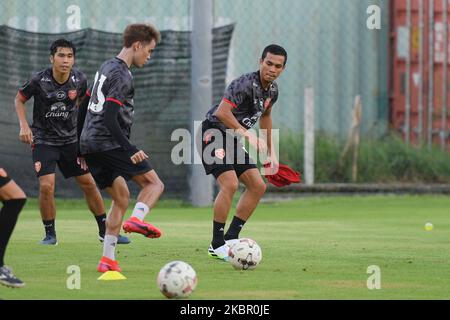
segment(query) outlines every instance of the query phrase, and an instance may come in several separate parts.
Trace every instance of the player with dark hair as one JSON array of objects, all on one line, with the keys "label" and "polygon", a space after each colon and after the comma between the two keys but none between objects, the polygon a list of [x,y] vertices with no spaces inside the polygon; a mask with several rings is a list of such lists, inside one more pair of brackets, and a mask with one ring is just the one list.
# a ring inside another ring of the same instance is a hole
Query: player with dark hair
[{"label": "player with dark hair", "polygon": [[[77,101],[86,95],[87,83],[85,75],[73,67],[75,62],[75,47],[72,42],[65,39],[58,39],[51,44],[50,51],[50,61],[52,66],[34,74],[20,89],[15,99],[15,105],[20,125],[20,141],[31,145],[33,161],[36,174],[39,180],[39,201],[42,220],[45,228],[46,236],[40,243],[46,245],[56,245],[57,241],[55,225],[56,212],[54,195],[55,187],[55,170],[57,165],[66,179],[74,177],[84,194],[90,210],[94,215],[99,227],[99,240],[103,241],[105,230],[105,222],[106,216],[102,197],[89,171],[85,168],[81,168],[77,161],[77,116],[78,110]],[[26,119],[25,103],[34,96],[33,121],[31,129]],[[127,243],[131,242],[125,237],[121,237],[121,243]]]},{"label": "player with dark hair", "polygon": [[3,168],[0,168],[0,200],[3,204],[3,206],[0,210],[0,284],[10,287],[19,288],[25,286],[25,284],[13,274],[12,269],[4,265],[4,257],[7,246],[17,221],[19,214],[26,202],[26,195],[18,185],[12,180],[8,176],[6,172]]},{"label": "player with dark hair", "polygon": [[161,236],[161,231],[143,220],[163,193],[164,185],[148,161],[148,155],[131,144],[129,140],[134,113],[133,95],[134,96],[133,78],[129,67],[142,68],[148,61],[156,45],[160,40],[160,34],[153,26],[144,24],[131,24],[125,30],[123,36],[123,48],[117,56],[103,63],[97,72],[92,87],[90,100],[85,99],[80,107],[79,119],[80,149],[83,156],[80,160],[83,165],[88,165],[93,176],[99,187],[106,190],[111,196],[113,200],[107,219],[107,228],[102,257],[97,268],[98,272],[115,271],[121,271],[115,256],[115,249],[120,228],[125,213],[129,204],[130,195],[126,180],[132,179],[141,189],[132,215],[123,225],[124,231],[140,233],[149,238],[157,238]]},{"label": "player with dark hair", "polygon": [[[272,127],[271,110],[278,98],[278,86],[275,81],[281,74],[285,68],[287,60],[287,53],[284,48],[277,45],[269,45],[264,49],[260,61],[260,67],[258,71],[243,75],[231,82],[226,90],[221,102],[209,110],[202,124],[202,161],[207,175],[212,174],[216,179],[220,189],[214,204],[213,237],[208,252],[211,257],[223,260],[228,260],[228,247],[238,239],[240,231],[255,209],[266,190],[266,186],[253,160],[245,150],[238,138],[243,136],[256,149],[267,150],[269,160],[275,172],[279,164],[272,143],[271,133]],[[239,182],[243,183],[246,188],[237,204],[236,213],[225,236],[224,229],[231,206],[233,197],[239,186]],[[259,119],[260,129],[267,129],[267,142],[247,130],[254,126]]]}]

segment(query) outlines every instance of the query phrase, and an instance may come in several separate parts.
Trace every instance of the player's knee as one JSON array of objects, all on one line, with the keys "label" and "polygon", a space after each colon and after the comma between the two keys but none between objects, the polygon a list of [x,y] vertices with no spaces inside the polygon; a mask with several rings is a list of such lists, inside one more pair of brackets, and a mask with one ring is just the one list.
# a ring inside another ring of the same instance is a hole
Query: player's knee
[{"label": "player's knee", "polygon": [[54,193],[54,183],[48,182],[41,182],[40,185],[40,193],[46,195],[53,195]]},{"label": "player's knee", "polygon": [[86,180],[82,180],[84,181],[79,181],[79,184],[82,190],[85,191],[92,191],[96,189],[96,186],[94,181]]},{"label": "player's knee", "polygon": [[155,190],[155,191],[159,191],[161,192],[163,191],[165,186],[164,186],[163,182],[159,179],[146,179],[143,184],[143,188],[151,188]]},{"label": "player's knee", "polygon": [[267,185],[262,181],[258,183],[255,186],[255,192],[262,196],[266,191],[267,187]]},{"label": "player's knee", "polygon": [[225,193],[233,195],[238,190],[239,186],[239,182],[236,178],[236,180],[231,180],[227,182],[227,183],[222,186],[221,187],[221,191],[225,192]]},{"label": "player's knee", "polygon": [[24,191],[16,184],[15,183],[15,188],[14,192],[13,199],[25,199],[26,201],[27,197]]},{"label": "player's knee", "polygon": [[125,197],[114,198],[114,205],[118,207],[120,210],[121,211],[126,211],[129,205],[129,198]]},{"label": "player's knee", "polygon": [[163,192],[165,187],[163,182],[159,180],[156,184],[158,189],[161,193]]},{"label": "player's knee", "polygon": [[125,210],[127,209],[129,204],[130,194],[129,190],[124,188],[124,189],[117,193],[113,198],[113,199],[115,203],[120,209]]}]

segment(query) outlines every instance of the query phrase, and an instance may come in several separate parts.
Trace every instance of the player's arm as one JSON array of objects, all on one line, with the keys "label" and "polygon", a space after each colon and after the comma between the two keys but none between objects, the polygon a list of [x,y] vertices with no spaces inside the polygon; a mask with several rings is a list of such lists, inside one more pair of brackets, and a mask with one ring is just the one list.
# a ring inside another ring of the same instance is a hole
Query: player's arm
[{"label": "player's arm", "polygon": [[268,152],[269,160],[274,166],[278,166],[278,160],[276,156],[275,147],[273,146],[272,139],[272,121],[271,112],[272,108],[270,105],[266,110],[261,117],[259,121],[260,129],[266,130],[267,135],[266,137]]},{"label": "player's arm", "polygon": [[78,101],[77,127],[77,162],[83,170],[87,170],[89,168],[88,167],[84,158],[81,154],[80,147],[80,137],[82,132],[89,103],[90,99],[90,95],[87,91],[86,94],[83,98],[79,98]]},{"label": "player's arm", "polygon": [[78,141],[80,141],[80,138],[84,124],[90,99],[90,94],[86,93],[85,97],[81,99],[80,100],[78,106],[77,125],[77,131]]},{"label": "player's arm", "polygon": [[241,125],[236,118],[232,112],[232,111],[236,106],[229,102],[225,98],[220,103],[218,108],[214,114],[226,127],[235,131],[235,133],[247,139],[251,145],[257,149],[264,150],[266,149],[266,144],[263,140],[258,138]]},{"label": "player's arm", "polygon": [[26,116],[25,103],[28,99],[19,91],[16,96],[15,99],[15,107],[19,122],[20,126],[20,130],[19,137],[20,141],[24,143],[31,144],[33,140],[33,135],[28,123]]},{"label": "player's arm", "polygon": [[111,101],[106,101],[104,105],[105,111],[104,124],[107,128],[115,141],[129,154],[132,162],[136,164],[139,163],[148,158],[148,156],[141,150],[137,150],[136,146],[132,145],[128,139],[123,133],[118,122],[118,116],[120,109],[122,106],[115,102]]},{"label": "player's arm", "polygon": [[80,140],[80,138],[84,124],[85,119],[87,112],[88,107],[90,100],[91,95],[89,89],[88,91],[87,81],[84,75],[83,75],[81,84],[80,89],[80,94],[77,98],[78,113],[77,116],[77,131],[78,143]]}]

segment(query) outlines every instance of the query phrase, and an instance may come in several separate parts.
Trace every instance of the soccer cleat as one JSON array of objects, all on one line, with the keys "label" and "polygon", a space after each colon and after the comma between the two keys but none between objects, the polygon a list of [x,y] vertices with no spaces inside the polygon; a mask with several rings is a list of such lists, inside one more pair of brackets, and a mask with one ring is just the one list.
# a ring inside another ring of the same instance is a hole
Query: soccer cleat
[{"label": "soccer cleat", "polygon": [[55,235],[46,235],[46,237],[42,240],[38,243],[40,244],[45,245],[58,245],[57,239]]},{"label": "soccer cleat", "polygon": [[20,288],[25,286],[25,283],[23,282],[19,279],[13,274],[12,269],[6,266],[2,266],[1,268],[0,266],[0,284],[13,288]]},{"label": "soccer cleat", "polygon": [[119,267],[118,262],[117,260],[112,260],[104,256],[103,256],[100,261],[97,268],[98,272],[99,272],[103,273],[109,271],[116,271],[121,272],[121,268]]},{"label": "soccer cleat", "polygon": [[133,232],[142,234],[147,237],[150,238],[159,238],[161,235],[161,231],[157,228],[151,224],[144,221],[142,221],[135,217],[130,217],[123,225],[123,229],[126,233],[130,233]]},{"label": "soccer cleat", "polygon": [[[118,242],[116,243],[121,244],[127,244],[131,243],[131,240],[127,237],[123,236],[119,234],[118,238]],[[104,235],[99,235],[99,241],[103,243],[104,241]]]},{"label": "soccer cleat", "polygon": [[239,239],[228,239],[230,240],[225,240],[225,242],[229,247],[230,248],[234,245],[239,242]]},{"label": "soccer cleat", "polygon": [[213,258],[221,260],[227,262],[229,259],[228,253],[229,249],[229,245],[225,244],[215,249],[214,249],[211,244],[208,249],[208,255]]}]

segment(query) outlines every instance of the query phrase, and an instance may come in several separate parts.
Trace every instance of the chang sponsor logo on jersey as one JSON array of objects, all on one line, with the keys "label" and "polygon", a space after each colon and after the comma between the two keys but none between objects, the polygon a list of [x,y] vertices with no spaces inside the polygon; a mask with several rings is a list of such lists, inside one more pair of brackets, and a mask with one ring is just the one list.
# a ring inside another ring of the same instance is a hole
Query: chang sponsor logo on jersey
[{"label": "chang sponsor logo on jersey", "polygon": [[50,108],[50,112],[49,110],[45,115],[45,118],[62,118],[67,119],[69,115],[69,111],[67,111],[67,107],[64,103],[60,102],[56,102],[58,103],[54,103]]}]

